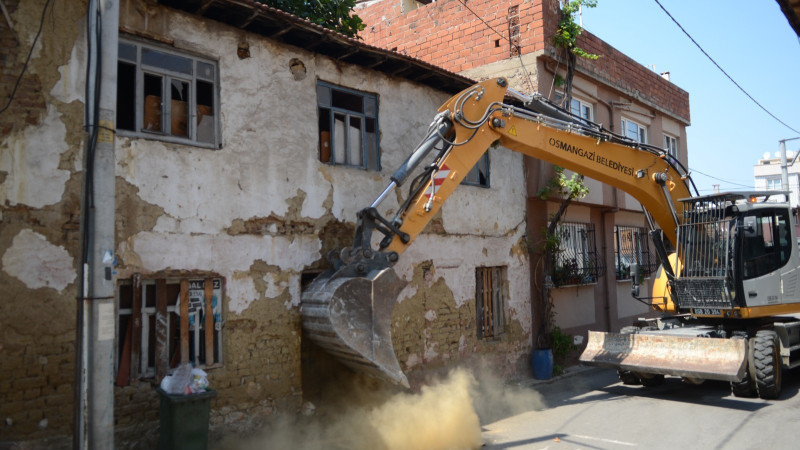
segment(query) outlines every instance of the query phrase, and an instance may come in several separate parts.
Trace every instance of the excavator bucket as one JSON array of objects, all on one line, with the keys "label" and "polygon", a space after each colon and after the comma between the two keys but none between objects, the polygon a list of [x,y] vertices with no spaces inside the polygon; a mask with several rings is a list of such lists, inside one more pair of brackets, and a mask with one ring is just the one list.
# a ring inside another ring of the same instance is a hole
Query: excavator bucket
[{"label": "excavator bucket", "polygon": [[745,374],[746,366],[746,340],[698,337],[654,332],[650,333],[620,334],[590,331],[587,347],[579,359],[586,364],[625,370],[637,373],[670,375],[690,378],[732,381],[741,381]]},{"label": "excavator bucket", "polygon": [[407,387],[409,383],[399,364],[394,352],[391,336],[391,318],[396,298],[406,283],[390,268],[375,269],[363,276],[353,276],[350,266],[335,272],[322,274],[310,284],[302,296],[302,322],[306,335],[322,348],[355,371]]}]

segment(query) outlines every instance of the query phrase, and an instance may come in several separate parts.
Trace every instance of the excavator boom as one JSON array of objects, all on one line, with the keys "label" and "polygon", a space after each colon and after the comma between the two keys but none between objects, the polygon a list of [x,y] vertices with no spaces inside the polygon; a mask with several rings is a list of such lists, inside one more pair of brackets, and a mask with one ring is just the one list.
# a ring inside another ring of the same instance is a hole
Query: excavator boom
[{"label": "excavator boom", "polygon": [[[638,143],[558,109],[540,97],[527,97],[507,88],[507,80],[500,78],[485,81],[465,90],[448,100],[440,109],[425,137],[417,148],[392,176],[390,185],[380,194],[372,205],[359,212],[354,245],[328,255],[331,270],[319,276],[302,295],[303,326],[308,336],[350,367],[401,385],[409,385],[394,354],[391,338],[391,315],[395,299],[404,285],[391,268],[393,264],[424,228],[492,144],[497,142],[511,150],[561,166],[623,190],[638,200],[648,211],[667,239],[676,243],[676,229],[684,206],[679,200],[692,195],[687,171],[661,149]],[[393,190],[410,180],[409,195],[393,218],[384,218],[378,211],[381,201]],[[377,250],[370,247],[374,231],[384,235]],[[505,103],[506,98],[510,98],[517,104]],[[448,175],[436,179],[440,171]]]}]

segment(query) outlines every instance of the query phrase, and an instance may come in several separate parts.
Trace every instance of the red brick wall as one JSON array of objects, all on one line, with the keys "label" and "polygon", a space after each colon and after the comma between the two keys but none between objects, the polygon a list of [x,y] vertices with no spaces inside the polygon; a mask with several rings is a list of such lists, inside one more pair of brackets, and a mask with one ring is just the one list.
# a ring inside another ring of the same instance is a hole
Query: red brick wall
[{"label": "red brick wall", "polygon": [[360,35],[366,43],[399,52],[456,72],[510,58],[510,45],[508,39],[508,16],[510,7],[517,6],[520,26],[520,46],[523,54],[544,50],[542,1],[467,0],[465,6],[462,0],[440,0],[405,13],[401,13],[401,0],[384,0],[361,7],[355,11],[367,25]]},{"label": "red brick wall", "polygon": [[579,46],[590,53],[601,55],[597,60],[589,60],[578,58],[578,66],[581,71],[627,94],[636,96],[640,100],[660,108],[683,120],[688,123],[690,118],[689,101],[689,94],[678,86],[664,79],[658,74],[643,66],[592,34],[588,32],[583,32],[579,40]]},{"label": "red brick wall", "polygon": [[[552,56],[550,38],[555,32],[558,19],[558,0],[440,0],[407,12],[401,12],[402,0],[382,0],[360,6],[356,11],[367,26],[359,35],[368,44],[396,51],[454,72],[458,72],[512,58],[509,41],[509,8],[516,6],[518,10],[520,36],[519,43],[522,56],[536,52]],[[689,106],[688,93],[633,60],[586,31],[579,40],[579,45],[589,52],[603,55],[598,60],[592,61],[579,58],[579,71],[615,88],[628,95],[658,108],[689,123]]]}]

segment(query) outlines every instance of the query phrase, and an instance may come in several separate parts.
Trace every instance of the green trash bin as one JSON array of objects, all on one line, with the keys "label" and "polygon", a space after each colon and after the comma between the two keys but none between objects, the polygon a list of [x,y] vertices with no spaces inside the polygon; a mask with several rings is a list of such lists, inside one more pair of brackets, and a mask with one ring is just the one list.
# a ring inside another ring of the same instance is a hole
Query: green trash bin
[{"label": "green trash bin", "polygon": [[169,394],[160,388],[156,388],[160,398],[160,415],[159,450],[204,450],[208,448],[208,435],[210,408],[210,402],[218,393],[214,390],[209,390],[203,393],[183,395],[175,395]]}]

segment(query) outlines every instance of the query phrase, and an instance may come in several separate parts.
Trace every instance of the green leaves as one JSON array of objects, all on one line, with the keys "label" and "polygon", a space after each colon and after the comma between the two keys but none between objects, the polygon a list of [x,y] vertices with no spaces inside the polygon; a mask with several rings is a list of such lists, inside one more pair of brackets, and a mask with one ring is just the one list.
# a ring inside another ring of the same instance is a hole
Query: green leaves
[{"label": "green leaves", "polygon": [[359,31],[363,30],[365,26],[361,18],[351,12],[357,0],[256,0],[271,7],[288,12],[316,24],[343,34],[347,36],[356,38]]},{"label": "green leaves", "polygon": [[536,194],[540,197],[545,200],[554,195],[562,199],[574,200],[582,198],[589,194],[589,190],[583,182],[583,176],[575,173],[568,179],[564,172],[564,168],[558,166],[554,166],[555,175],[547,182],[549,183]]},{"label": "green leaves", "polygon": [[576,55],[583,58],[594,60],[598,59],[600,55],[591,54],[576,46],[577,40],[582,32],[582,28],[575,22],[574,17],[581,7],[595,7],[597,3],[596,0],[571,0],[564,3],[561,10],[561,14],[557,30],[552,40],[554,45],[564,48]]}]

